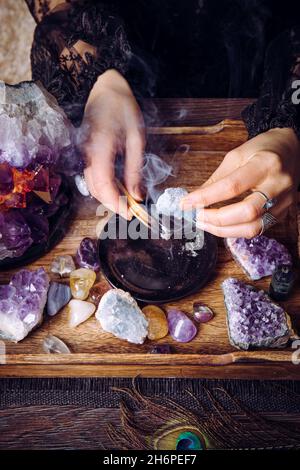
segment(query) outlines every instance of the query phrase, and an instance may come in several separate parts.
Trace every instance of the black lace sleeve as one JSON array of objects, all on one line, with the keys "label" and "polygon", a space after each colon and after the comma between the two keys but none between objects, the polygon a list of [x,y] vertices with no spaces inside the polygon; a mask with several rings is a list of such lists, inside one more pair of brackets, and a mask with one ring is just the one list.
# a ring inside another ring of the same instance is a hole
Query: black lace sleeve
[{"label": "black lace sleeve", "polygon": [[68,116],[76,126],[80,123],[89,93],[98,77],[105,71],[112,68],[125,75],[131,56],[131,52],[122,20],[118,16],[117,11],[112,2],[93,2],[78,0],[63,1],[59,0],[26,0],[29,8],[37,22],[31,54],[32,76],[34,80],[40,80],[46,89],[54,95]]},{"label": "black lace sleeve", "polygon": [[300,139],[300,104],[298,104],[299,92],[296,91],[300,84],[300,29],[296,28],[289,31],[284,32],[272,42],[267,51],[265,63],[264,76],[262,87],[258,100],[243,111],[242,115],[249,133],[249,139],[272,128],[293,128]]}]

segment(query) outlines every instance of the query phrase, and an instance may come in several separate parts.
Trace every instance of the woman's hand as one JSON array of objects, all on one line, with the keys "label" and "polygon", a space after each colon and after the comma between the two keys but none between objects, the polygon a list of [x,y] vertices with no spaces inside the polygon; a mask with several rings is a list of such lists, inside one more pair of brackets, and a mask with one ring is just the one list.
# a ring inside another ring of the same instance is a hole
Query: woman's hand
[{"label": "woman's hand", "polygon": [[88,131],[84,140],[83,149],[86,159],[86,168],[84,174],[90,193],[110,209],[126,218],[130,218],[125,200],[121,198],[115,183],[115,159],[117,154],[125,155],[124,174],[124,182],[129,193],[138,200],[142,197],[140,188],[141,170],[143,159],[145,138],[143,118],[139,107],[126,80],[116,70],[109,70],[99,77],[92,90],[86,105],[83,123],[83,129]]},{"label": "woman's hand", "polygon": [[260,233],[262,226],[261,218],[264,212],[263,206],[265,202],[260,194],[256,193],[250,194],[240,202],[229,204],[221,208],[208,208],[208,206],[240,196],[248,190],[260,190],[270,198],[276,198],[276,204],[270,211],[277,219],[282,220],[286,214],[289,207],[294,201],[300,180],[300,142],[292,129],[286,128],[282,129],[276,128],[261,134],[228,153],[221,164],[204,185],[184,198],[182,202],[182,209],[199,208],[198,224],[200,228],[221,237],[242,237],[251,238]]}]

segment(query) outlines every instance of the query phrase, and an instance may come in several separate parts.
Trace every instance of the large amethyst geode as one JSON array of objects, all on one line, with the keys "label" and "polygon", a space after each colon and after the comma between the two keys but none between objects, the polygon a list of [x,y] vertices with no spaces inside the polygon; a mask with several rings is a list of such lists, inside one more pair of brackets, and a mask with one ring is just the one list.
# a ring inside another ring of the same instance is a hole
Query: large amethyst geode
[{"label": "large amethyst geode", "polygon": [[31,330],[38,326],[42,322],[44,308],[47,298],[47,293],[49,285],[49,278],[44,269],[41,268],[34,271],[25,269],[20,271],[13,276],[9,284],[0,286],[0,337],[14,342],[18,342],[25,338]]},{"label": "large amethyst geode", "polygon": [[278,264],[292,264],[292,259],[286,247],[274,239],[261,235],[251,239],[241,238],[226,238],[225,243],[233,257],[252,280],[257,280],[263,277],[271,275]]},{"label": "large amethyst geode", "polygon": [[259,348],[282,347],[286,344],[290,337],[291,331],[288,325],[288,318],[283,308],[277,304],[273,303],[266,293],[233,278],[228,278],[222,284],[225,304],[227,311],[227,319],[229,340],[232,345],[239,349],[247,350],[251,348]]}]

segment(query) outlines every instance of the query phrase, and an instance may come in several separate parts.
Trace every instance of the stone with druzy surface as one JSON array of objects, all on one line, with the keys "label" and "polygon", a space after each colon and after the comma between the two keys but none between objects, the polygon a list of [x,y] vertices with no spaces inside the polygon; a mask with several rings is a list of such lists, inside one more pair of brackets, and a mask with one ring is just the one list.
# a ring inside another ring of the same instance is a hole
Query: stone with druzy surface
[{"label": "stone with druzy surface", "polygon": [[197,329],[195,325],[187,315],[183,312],[177,309],[172,308],[168,310],[167,314],[167,318],[169,327],[169,332],[173,339],[179,342],[189,342],[195,337],[197,333]]},{"label": "stone with druzy surface", "polygon": [[44,269],[41,268],[34,271],[24,269],[13,275],[9,284],[0,286],[0,337],[11,341],[18,342],[25,338],[29,332],[40,324],[43,318],[43,311],[46,303],[49,284],[49,278]]},{"label": "stone with druzy surface", "polygon": [[222,283],[222,287],[224,295],[224,300],[227,312],[227,319],[229,339],[232,345],[240,349],[246,350],[254,348],[283,347],[289,340],[291,333],[288,323],[288,318],[286,313],[282,307],[272,301],[264,291],[255,289],[253,286],[246,284],[234,278],[228,278]]},{"label": "stone with druzy surface", "polygon": [[75,299],[84,300],[88,298],[89,294],[91,288],[95,282],[96,278],[96,274],[92,269],[81,268],[74,271],[70,274],[70,284],[72,295]]},{"label": "stone with druzy surface", "polygon": [[135,300],[129,293],[119,289],[114,289],[105,293],[101,299],[96,313],[96,317],[104,331],[106,331],[114,335],[119,338],[135,344],[142,344],[144,341],[148,333],[148,321]]},{"label": "stone with druzy surface", "polygon": [[290,254],[285,246],[276,240],[263,235],[250,239],[242,238],[226,238],[225,243],[234,258],[249,277],[253,280],[257,280],[263,277],[271,275],[278,264],[292,264],[292,259]]}]

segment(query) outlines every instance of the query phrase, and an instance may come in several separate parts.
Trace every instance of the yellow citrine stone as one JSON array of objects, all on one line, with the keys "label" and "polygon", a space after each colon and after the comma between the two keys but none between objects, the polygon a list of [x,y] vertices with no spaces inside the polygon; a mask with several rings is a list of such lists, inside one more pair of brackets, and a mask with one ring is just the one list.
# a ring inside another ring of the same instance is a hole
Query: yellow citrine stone
[{"label": "yellow citrine stone", "polygon": [[70,275],[70,286],[72,295],[75,299],[84,300],[88,297],[90,290],[94,283],[96,279],[96,273],[90,269],[83,268],[72,271]]},{"label": "yellow citrine stone", "polygon": [[164,311],[160,308],[154,305],[148,305],[142,309],[142,311],[146,317],[148,321],[148,339],[153,340],[159,339],[165,337],[168,333],[168,323]]}]

